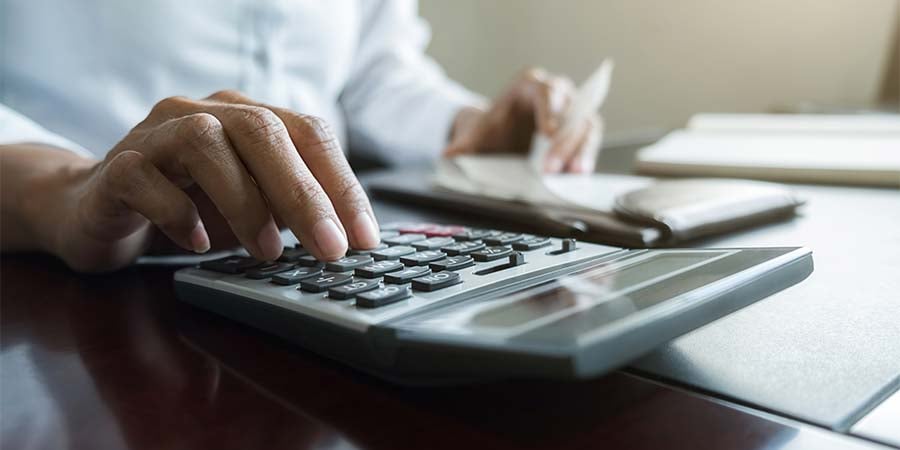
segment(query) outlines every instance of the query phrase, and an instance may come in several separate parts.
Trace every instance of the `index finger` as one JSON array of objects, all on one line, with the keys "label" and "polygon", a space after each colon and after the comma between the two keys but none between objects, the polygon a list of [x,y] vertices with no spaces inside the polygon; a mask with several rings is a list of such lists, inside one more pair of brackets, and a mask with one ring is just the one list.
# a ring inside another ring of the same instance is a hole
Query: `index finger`
[{"label": "index finger", "polygon": [[325,121],[317,117],[299,114],[288,109],[257,103],[237,92],[223,92],[213,96],[224,101],[256,105],[273,111],[284,123],[291,140],[300,156],[328,197],[350,239],[353,248],[366,249],[375,247],[379,241],[377,222],[368,199],[350,166],[335,135]]}]

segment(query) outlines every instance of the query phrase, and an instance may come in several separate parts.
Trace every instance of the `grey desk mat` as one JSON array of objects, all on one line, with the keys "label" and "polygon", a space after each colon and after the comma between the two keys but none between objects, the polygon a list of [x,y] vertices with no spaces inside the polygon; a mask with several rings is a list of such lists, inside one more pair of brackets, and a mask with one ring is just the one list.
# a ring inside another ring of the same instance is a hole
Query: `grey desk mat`
[{"label": "grey desk mat", "polygon": [[796,187],[809,201],[798,219],[700,243],[695,246],[803,246],[813,249],[815,272],[803,282],[671,342],[632,365],[639,370],[767,410],[841,431],[845,430],[900,386],[900,190],[813,186]]}]

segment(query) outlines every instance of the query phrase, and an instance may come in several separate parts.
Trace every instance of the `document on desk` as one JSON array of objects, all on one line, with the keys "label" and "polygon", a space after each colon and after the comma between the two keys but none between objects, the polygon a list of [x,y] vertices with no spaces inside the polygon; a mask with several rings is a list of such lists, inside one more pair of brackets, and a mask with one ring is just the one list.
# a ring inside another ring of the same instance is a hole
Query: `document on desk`
[{"label": "document on desk", "polygon": [[643,149],[638,156],[636,165],[638,172],[651,175],[738,177],[780,181],[900,187],[900,115],[826,115],[700,114],[691,119],[687,129],[673,132],[655,144]]},{"label": "document on desk", "polygon": [[605,174],[584,175],[562,174],[537,175],[532,168],[530,161],[522,156],[514,155],[480,156],[461,156],[440,161],[432,181],[439,188],[502,201],[518,202],[546,208],[562,208],[585,213],[612,212],[617,196],[652,184],[655,179],[640,176]]}]

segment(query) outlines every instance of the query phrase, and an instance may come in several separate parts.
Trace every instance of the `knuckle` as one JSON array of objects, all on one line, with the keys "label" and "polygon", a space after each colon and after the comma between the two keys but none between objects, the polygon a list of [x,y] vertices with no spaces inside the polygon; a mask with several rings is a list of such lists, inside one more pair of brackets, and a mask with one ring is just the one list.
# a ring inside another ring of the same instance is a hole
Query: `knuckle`
[{"label": "knuckle", "polygon": [[284,125],[278,116],[273,112],[267,108],[252,106],[243,106],[236,109],[241,125],[245,132],[253,134],[260,134],[267,137],[272,137],[282,133],[285,129]]},{"label": "knuckle", "polygon": [[360,184],[349,169],[339,178],[338,191],[338,197],[335,202],[354,210],[364,210],[368,208],[368,202],[364,192]]},{"label": "knuckle", "polygon": [[305,153],[314,152],[328,154],[333,157],[340,156],[344,156],[330,125],[326,120],[315,116],[304,115],[300,117],[301,131],[302,139],[301,137],[302,148],[298,149]]},{"label": "knuckle", "polygon": [[145,160],[143,155],[135,151],[123,151],[114,157],[106,166],[103,172],[102,180],[106,186],[125,196],[131,195],[141,190],[143,178],[140,174]]},{"label": "knuckle", "polygon": [[546,73],[544,69],[539,67],[528,67],[522,70],[520,78],[526,81],[531,82],[536,82],[543,81],[546,77]]},{"label": "knuckle", "polygon": [[169,115],[183,108],[191,102],[187,97],[181,96],[173,96],[164,98],[156,103],[151,110],[151,115],[158,114]]},{"label": "knuckle", "polygon": [[223,132],[223,126],[216,117],[211,114],[205,113],[196,113],[182,118],[179,123],[175,131],[179,138],[189,146],[195,149],[204,149],[212,145],[219,140]]},{"label": "knuckle", "polygon": [[317,134],[324,137],[326,136],[329,137],[333,136],[333,133],[330,124],[324,119],[317,116],[309,115],[302,115],[301,119],[303,123]]},{"label": "knuckle", "polygon": [[226,89],[224,90],[220,90],[213,93],[208,98],[213,100],[224,101],[241,98],[245,96],[239,91],[230,89]]},{"label": "knuckle", "polygon": [[301,208],[320,208],[319,204],[321,201],[322,191],[316,180],[311,176],[302,176],[294,180],[288,188],[289,199],[293,200]]}]

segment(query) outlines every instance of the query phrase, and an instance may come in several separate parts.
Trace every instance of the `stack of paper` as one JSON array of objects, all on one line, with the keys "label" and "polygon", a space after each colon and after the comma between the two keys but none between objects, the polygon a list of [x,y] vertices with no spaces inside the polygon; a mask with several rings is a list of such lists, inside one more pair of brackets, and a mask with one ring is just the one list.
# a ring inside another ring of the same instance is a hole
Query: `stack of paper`
[{"label": "stack of paper", "polygon": [[735,177],[797,182],[850,184],[900,187],[900,115],[856,115],[848,116],[824,115],[702,114],[691,119],[687,129],[674,132],[639,153],[636,165],[638,172],[655,175]]}]

